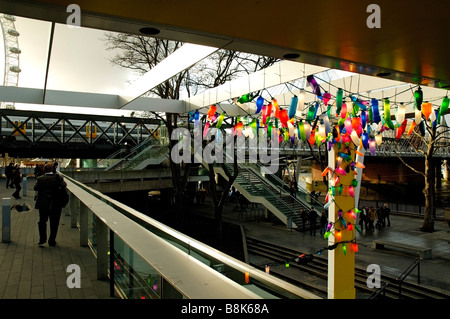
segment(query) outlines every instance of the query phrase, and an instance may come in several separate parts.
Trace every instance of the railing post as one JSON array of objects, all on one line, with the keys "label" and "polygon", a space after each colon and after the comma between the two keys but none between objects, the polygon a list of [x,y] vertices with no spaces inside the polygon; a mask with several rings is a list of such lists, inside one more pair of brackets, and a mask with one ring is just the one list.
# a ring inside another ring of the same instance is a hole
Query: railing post
[{"label": "railing post", "polygon": [[115,276],[114,257],[114,233],[110,228],[109,233],[109,252],[110,250],[109,259],[109,263],[110,281],[110,297],[114,297],[114,280]]},{"label": "railing post", "polygon": [[71,228],[76,228],[77,226],[77,217],[79,206],[79,199],[72,193],[70,193],[69,200],[70,209],[71,219]]},{"label": "railing post", "polygon": [[420,284],[420,265],[421,259],[419,259],[418,263],[417,267],[418,265],[418,284]]},{"label": "railing post", "polygon": [[2,243],[10,243],[11,241],[11,199],[9,198],[3,198],[2,201]]},{"label": "railing post", "polygon": [[[102,279],[107,279],[108,261],[108,228],[99,218],[96,221],[97,245],[97,279],[101,280]],[[110,254],[113,254],[112,250]],[[114,258],[111,256],[112,260]]]},{"label": "railing post", "polygon": [[85,204],[81,203],[80,204],[80,246],[85,247],[88,245],[88,208]]}]

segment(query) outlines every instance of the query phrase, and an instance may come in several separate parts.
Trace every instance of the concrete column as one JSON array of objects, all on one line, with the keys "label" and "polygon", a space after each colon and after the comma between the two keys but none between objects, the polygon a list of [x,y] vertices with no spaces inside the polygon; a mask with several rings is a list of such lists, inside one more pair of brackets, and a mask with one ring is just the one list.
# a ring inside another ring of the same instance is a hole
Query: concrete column
[{"label": "concrete column", "polygon": [[11,199],[9,198],[3,198],[2,201],[2,243],[10,243],[11,241]]},{"label": "concrete column", "polygon": [[[355,256],[350,244],[346,244],[346,253],[344,253],[343,244],[338,244],[335,249],[328,250],[328,299],[355,299],[356,295],[354,284],[355,280]],[[328,239],[329,247],[339,242],[349,241],[353,239],[355,235],[355,230],[346,229],[339,220],[339,211],[342,210],[342,214],[348,222],[354,223],[354,219],[349,218],[347,212],[354,209],[354,198],[343,192],[340,196],[338,190],[340,185],[347,186],[351,185],[354,178],[354,171],[351,170],[345,175],[333,173],[329,179],[329,188],[335,187],[335,191],[334,202],[328,207],[328,221],[334,223],[334,232],[331,233]],[[337,144],[335,144],[328,153],[329,157],[328,167],[334,172],[336,168],[336,161],[339,152],[347,154],[346,146],[343,142],[340,149],[337,148]],[[345,170],[346,166],[351,164],[343,160],[340,166]],[[355,161],[355,155],[354,150],[351,150],[351,160]],[[336,175],[340,178],[339,182],[334,186],[334,182]],[[341,238],[337,237],[340,232]],[[329,199],[332,200],[332,195]]]},{"label": "concrete column", "polygon": [[71,193],[70,201],[69,199],[71,214],[71,228],[77,228],[77,224],[78,220],[77,220],[80,207],[80,201],[77,197],[72,194]]},{"label": "concrete column", "polygon": [[88,245],[88,207],[82,203],[80,203],[80,246],[85,247]]}]

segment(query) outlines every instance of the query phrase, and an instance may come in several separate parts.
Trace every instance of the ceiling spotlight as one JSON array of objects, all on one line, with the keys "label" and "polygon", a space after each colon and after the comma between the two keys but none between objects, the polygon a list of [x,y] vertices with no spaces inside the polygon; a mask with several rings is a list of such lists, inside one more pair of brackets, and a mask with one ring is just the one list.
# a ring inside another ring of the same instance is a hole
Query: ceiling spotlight
[{"label": "ceiling spotlight", "polygon": [[295,59],[300,57],[300,54],[296,53],[286,53],[288,54],[284,54],[283,57],[283,58],[288,59]]},{"label": "ceiling spotlight", "polygon": [[160,33],[160,30],[156,28],[150,27],[144,27],[140,29],[139,28],[139,32],[146,35],[156,35]]}]

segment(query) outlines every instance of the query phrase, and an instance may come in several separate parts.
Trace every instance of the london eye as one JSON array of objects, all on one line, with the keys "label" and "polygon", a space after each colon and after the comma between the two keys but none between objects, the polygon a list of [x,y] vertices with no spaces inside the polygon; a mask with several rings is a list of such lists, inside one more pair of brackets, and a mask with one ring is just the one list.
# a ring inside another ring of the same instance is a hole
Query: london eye
[{"label": "london eye", "polygon": [[[4,69],[3,86],[17,86],[19,79],[19,75],[21,71],[19,64],[20,60],[20,55],[21,51],[19,47],[18,39],[21,34],[16,30],[15,25],[16,18],[12,15],[2,14],[0,17],[0,23],[2,31],[3,40],[4,46]],[[2,101],[0,105],[2,109],[3,108],[14,108],[14,103]]]}]

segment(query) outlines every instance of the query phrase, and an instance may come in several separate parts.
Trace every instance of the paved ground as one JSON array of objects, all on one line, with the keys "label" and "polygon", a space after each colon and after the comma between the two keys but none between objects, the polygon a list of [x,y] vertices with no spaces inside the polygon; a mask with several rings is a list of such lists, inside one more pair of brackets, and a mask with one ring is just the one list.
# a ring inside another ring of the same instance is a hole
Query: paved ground
[{"label": "paved ground", "polygon": [[[433,233],[424,233],[419,230],[422,223],[422,218],[391,215],[391,227],[385,227],[379,230],[369,231],[363,230],[362,233],[357,233],[357,240],[359,249],[355,256],[356,265],[367,269],[368,264],[380,264],[381,273],[397,277],[419,256],[414,253],[395,249],[372,250],[372,241],[376,239],[383,239],[400,242],[412,245],[432,248],[432,259],[422,260],[421,265],[421,284],[445,291],[450,293],[450,228],[445,221],[436,221],[435,226],[437,231]],[[244,225],[246,236],[276,243],[306,253],[313,253],[327,246],[327,240],[323,238],[318,229],[315,237],[311,236],[309,231],[303,232],[289,230],[285,227],[265,222],[255,222],[259,217],[263,216],[261,210],[257,213],[256,209],[247,209],[248,213],[238,217],[238,212],[232,210],[233,204],[228,204],[224,212],[224,218],[231,222],[238,222]],[[413,271],[406,281],[417,282],[417,271]],[[326,251],[321,257],[327,257]]]},{"label": "paved ground", "polygon": [[[42,249],[37,244],[39,239],[37,222],[38,222],[38,211],[34,209],[20,212],[14,208],[11,212],[11,243],[0,243],[0,299],[109,299],[109,282],[96,280],[96,261],[89,247],[79,247],[79,230],[70,227],[70,216],[62,215],[57,239],[57,247],[51,247],[46,244]],[[10,195],[14,192],[4,186],[5,180],[0,178],[0,199],[11,197],[11,204],[23,206],[24,204],[33,209],[34,199],[34,192],[32,188],[34,184],[34,179],[27,179],[27,196],[22,195],[22,199],[15,199]],[[72,272],[65,272],[70,264],[76,264],[80,266],[81,282],[81,288],[68,288],[66,283],[67,279]]]},{"label": "paved ground", "polygon": [[[96,260],[88,247],[79,247],[79,231],[70,227],[70,217],[63,214],[57,239],[58,247],[37,247],[38,231],[37,227],[38,213],[35,209],[20,212],[14,208],[11,213],[11,243],[0,243],[0,299],[109,299],[109,282],[96,280]],[[391,226],[371,232],[364,231],[356,236],[360,249],[356,256],[356,265],[364,267],[375,262],[380,265],[382,273],[398,275],[413,261],[416,256],[396,250],[371,250],[372,239],[381,238],[405,242],[411,244],[432,247],[434,257],[421,263],[421,280],[423,284],[450,292],[450,227],[444,222],[436,222],[436,232],[430,234],[417,231],[421,224],[421,219],[402,216],[391,216]],[[260,238],[290,247],[306,253],[314,252],[327,245],[327,241],[320,236],[318,231],[316,236],[291,230],[265,222],[254,221],[258,215],[255,209],[247,214],[241,215],[233,209],[234,204],[226,204],[224,212],[224,219],[243,224],[247,236]],[[81,270],[81,288],[69,289],[66,284],[67,277],[71,274],[65,271],[70,264],[78,264]],[[35,181],[31,178],[27,182],[27,195],[17,200],[12,198],[11,203],[15,205],[33,207],[34,192],[31,188]],[[12,191],[4,187],[4,179],[0,179],[0,198],[11,197]],[[415,281],[416,271],[409,280]],[[259,217],[264,214],[259,210]]]}]

